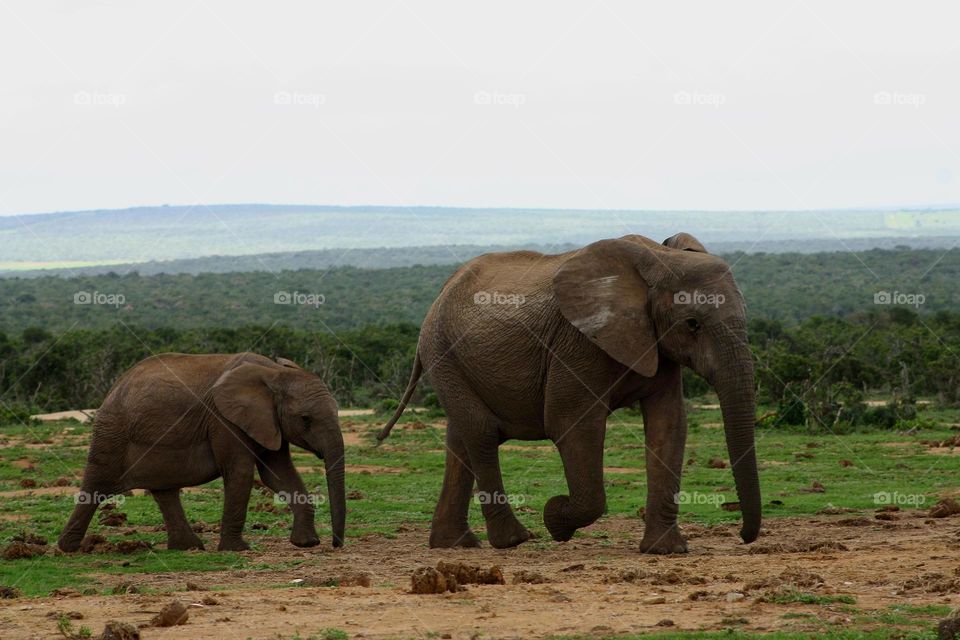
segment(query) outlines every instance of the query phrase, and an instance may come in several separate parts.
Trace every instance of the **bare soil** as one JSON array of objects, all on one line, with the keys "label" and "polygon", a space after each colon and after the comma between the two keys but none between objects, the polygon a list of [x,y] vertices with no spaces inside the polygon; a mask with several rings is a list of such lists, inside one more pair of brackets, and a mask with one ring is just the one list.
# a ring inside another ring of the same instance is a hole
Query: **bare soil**
[{"label": "bare soil", "polygon": [[[692,551],[685,555],[661,557],[639,554],[640,522],[623,517],[606,518],[570,542],[538,549],[535,541],[510,550],[428,550],[426,529],[403,526],[393,539],[371,534],[336,551],[327,546],[307,550],[297,549],[281,538],[265,542],[261,551],[247,553],[255,564],[283,567],[296,560],[310,560],[310,566],[272,570],[123,575],[123,581],[150,592],[103,596],[65,596],[0,601],[0,638],[57,638],[55,611],[81,613],[84,619],[76,621],[99,633],[109,619],[144,625],[176,597],[188,606],[189,620],[184,626],[147,629],[147,638],[288,638],[299,632],[303,637],[326,628],[344,629],[351,638],[416,637],[539,637],[552,634],[610,635],[672,629],[817,630],[823,622],[840,626],[868,624],[853,619],[895,604],[959,604],[960,518],[929,519],[923,511],[892,513],[893,520],[878,520],[875,513],[770,520],[756,544],[742,545],[733,525],[684,527]],[[432,595],[411,595],[411,575],[420,567],[436,567],[439,561],[461,562],[483,568],[499,567],[507,584],[466,585],[465,590]],[[857,604],[777,604],[765,601],[785,588],[819,596],[852,595]],[[115,588],[119,577],[103,575],[100,588]],[[322,586],[336,583],[368,586]]]}]

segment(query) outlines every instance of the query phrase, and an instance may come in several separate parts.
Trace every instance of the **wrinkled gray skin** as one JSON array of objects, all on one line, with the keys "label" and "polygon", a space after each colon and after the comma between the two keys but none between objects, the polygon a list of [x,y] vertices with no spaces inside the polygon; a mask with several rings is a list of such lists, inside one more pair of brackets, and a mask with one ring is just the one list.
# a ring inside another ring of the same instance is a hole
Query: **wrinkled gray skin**
[{"label": "wrinkled gray skin", "polygon": [[224,506],[218,550],[249,550],[242,536],[255,469],[265,485],[276,492],[286,492],[294,517],[290,542],[306,548],[320,543],[314,524],[314,504],[290,458],[290,443],[312,452],[325,461],[334,546],[343,544],[345,513],[343,442],[338,420],[336,403],[321,380],[286,359],[273,360],[253,353],[196,355],[169,353],[145,359],[126,372],[114,386],[97,413],[79,500],[57,544],[64,551],[76,551],[99,504],[110,496],[137,488],[150,490],[162,513],[170,549],[203,549],[203,544],[186,519],[180,499],[180,488],[204,484],[223,476]]},{"label": "wrinkled gray skin", "polygon": [[[638,235],[600,241],[573,252],[553,256],[527,251],[487,254],[468,262],[447,281],[423,323],[413,374],[398,411],[378,437],[385,438],[403,410],[425,368],[448,417],[446,468],[442,491],[432,520],[431,547],[478,547],[479,541],[469,528],[467,514],[475,480],[491,545],[500,548],[516,546],[532,535],[515,517],[503,488],[497,446],[507,439],[554,441],[561,455],[570,494],[550,498],[544,509],[544,523],[555,541],[564,541],[604,513],[603,450],[607,416],[614,410],[639,402],[644,418],[648,491],[641,551],[655,553],[687,552],[687,544],[676,523],[686,432],[681,372],[686,365],[704,377],[719,394],[729,455],[743,516],[742,539],[749,543],[757,538],[761,524],[760,490],[754,448],[755,409],[754,366],[747,340],[744,300],[727,266],[688,234],[678,234],[660,244]],[[682,292],[689,293],[694,303],[686,303]]]}]

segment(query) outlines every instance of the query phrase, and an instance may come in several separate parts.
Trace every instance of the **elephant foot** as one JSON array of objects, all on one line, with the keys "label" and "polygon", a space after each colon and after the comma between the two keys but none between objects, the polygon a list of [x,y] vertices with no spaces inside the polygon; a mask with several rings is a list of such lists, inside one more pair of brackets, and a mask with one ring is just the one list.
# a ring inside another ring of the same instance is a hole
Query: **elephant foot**
[{"label": "elephant foot", "polygon": [[558,542],[565,542],[572,538],[577,529],[587,526],[595,521],[603,514],[603,504],[599,508],[593,507],[575,510],[568,496],[554,496],[546,503],[543,516],[545,525],[554,540]]},{"label": "elephant foot", "polygon": [[71,537],[61,536],[58,540],[57,546],[61,551],[69,553],[78,551],[81,545],[82,539],[81,537]]},{"label": "elephant foot", "polygon": [[464,530],[454,531],[447,531],[440,527],[432,526],[430,535],[429,544],[429,548],[477,548],[481,547],[481,543],[478,537],[468,528]]},{"label": "elephant foot", "polygon": [[673,554],[688,553],[688,548],[687,541],[680,533],[678,528],[675,526],[665,531],[653,531],[648,528],[640,544],[640,549],[642,553],[661,554]]},{"label": "elephant foot", "polygon": [[240,538],[234,539],[221,539],[218,547],[218,551],[249,551],[251,548],[247,542]]},{"label": "elephant foot", "polygon": [[290,542],[295,546],[303,548],[316,546],[320,544],[320,539],[315,531],[309,531],[305,532],[292,532],[290,538]]},{"label": "elephant foot", "polygon": [[530,539],[536,536],[527,529],[514,518],[512,523],[488,523],[487,528],[489,542],[493,547],[498,549],[511,548],[517,546]]},{"label": "elephant foot", "polygon": [[194,534],[191,536],[184,535],[175,537],[168,537],[167,548],[169,550],[204,550],[205,548],[201,539]]}]

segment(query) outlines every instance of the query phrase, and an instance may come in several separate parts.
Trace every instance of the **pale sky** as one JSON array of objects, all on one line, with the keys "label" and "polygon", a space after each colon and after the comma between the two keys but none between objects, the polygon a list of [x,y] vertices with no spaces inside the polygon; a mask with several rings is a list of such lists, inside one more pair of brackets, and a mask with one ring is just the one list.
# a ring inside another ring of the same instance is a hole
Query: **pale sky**
[{"label": "pale sky", "polygon": [[960,204],[960,5],[954,2],[640,2],[606,0],[575,2],[285,2],[0,0],[0,215],[160,204],[267,202],[278,203],[661,209],[785,209]]}]

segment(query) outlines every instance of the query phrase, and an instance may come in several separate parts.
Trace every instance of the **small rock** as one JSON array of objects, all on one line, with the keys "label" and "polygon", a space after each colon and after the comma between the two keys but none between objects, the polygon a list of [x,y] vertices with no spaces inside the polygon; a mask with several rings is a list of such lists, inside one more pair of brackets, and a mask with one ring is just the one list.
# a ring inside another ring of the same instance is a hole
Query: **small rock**
[{"label": "small rock", "polygon": [[66,618],[70,620],[79,620],[84,619],[84,615],[78,611],[71,611],[67,612],[61,611],[52,611],[48,613],[47,612],[46,616],[53,619],[58,620],[62,618]]},{"label": "small rock", "polygon": [[201,599],[201,604],[208,606],[216,606],[220,604],[220,601],[212,595],[206,595]]},{"label": "small rock", "polygon": [[150,543],[142,540],[123,540],[116,544],[116,551],[124,554],[128,554],[143,550],[150,550],[152,547]]},{"label": "small rock", "polygon": [[451,585],[444,574],[431,567],[421,567],[414,571],[411,578],[411,593],[418,594],[440,594],[448,591],[455,592],[458,588],[455,582]]},{"label": "small rock", "polygon": [[140,640],[141,636],[139,630],[135,627],[129,624],[111,620],[106,623],[104,630],[100,636],[100,640]]},{"label": "small rock", "polygon": [[660,627],[671,627],[675,626],[675,624],[673,620],[668,619],[664,619],[657,622],[655,626]]},{"label": "small rock", "polygon": [[30,533],[24,531],[12,537],[12,541],[21,542],[31,545],[44,546],[48,545],[48,540],[45,538],[36,534]]},{"label": "small rock", "polygon": [[460,585],[465,584],[497,584],[501,585],[506,583],[502,571],[499,566],[495,565],[486,570],[478,566],[470,565],[463,563],[451,563],[439,561],[436,567],[437,571],[443,574],[447,577],[448,581],[452,578],[456,584]]},{"label": "small rock", "polygon": [[648,605],[666,604],[666,596],[652,596],[652,597],[648,597],[641,600],[641,604]]},{"label": "small rock", "polygon": [[40,545],[28,544],[24,542],[14,541],[9,544],[3,551],[1,556],[6,560],[27,559],[46,554],[46,548]]},{"label": "small rock", "polygon": [[738,592],[730,592],[726,594],[725,599],[728,602],[732,603],[741,601],[745,599],[745,594]]},{"label": "small rock", "polygon": [[157,627],[170,627],[184,624],[188,621],[189,615],[188,611],[184,604],[178,600],[174,600],[162,608],[159,614],[151,620],[151,625]]},{"label": "small rock", "polygon": [[200,585],[194,582],[187,581],[185,586],[187,591],[205,591],[209,589]]},{"label": "small rock", "polygon": [[139,593],[139,588],[131,582],[121,582],[116,585],[112,589],[111,593],[115,595],[124,594],[128,593],[133,594]]},{"label": "small rock", "polygon": [[938,640],[956,640],[956,639],[960,633],[960,618],[950,617],[943,620],[939,623],[937,633]]},{"label": "small rock", "polygon": [[547,583],[550,581],[546,577],[539,573],[534,571],[521,570],[514,573],[512,579],[512,584],[540,584]]},{"label": "small rock", "polygon": [[22,596],[22,592],[18,588],[14,587],[0,586],[0,599],[14,599],[18,598]]},{"label": "small rock", "polygon": [[955,515],[960,513],[960,505],[953,499],[948,498],[939,501],[929,510],[929,516],[935,518],[943,518]]},{"label": "small rock", "polygon": [[99,522],[102,526],[111,527],[119,527],[125,525],[127,521],[127,514],[123,512],[113,509],[109,510],[100,511]]}]

